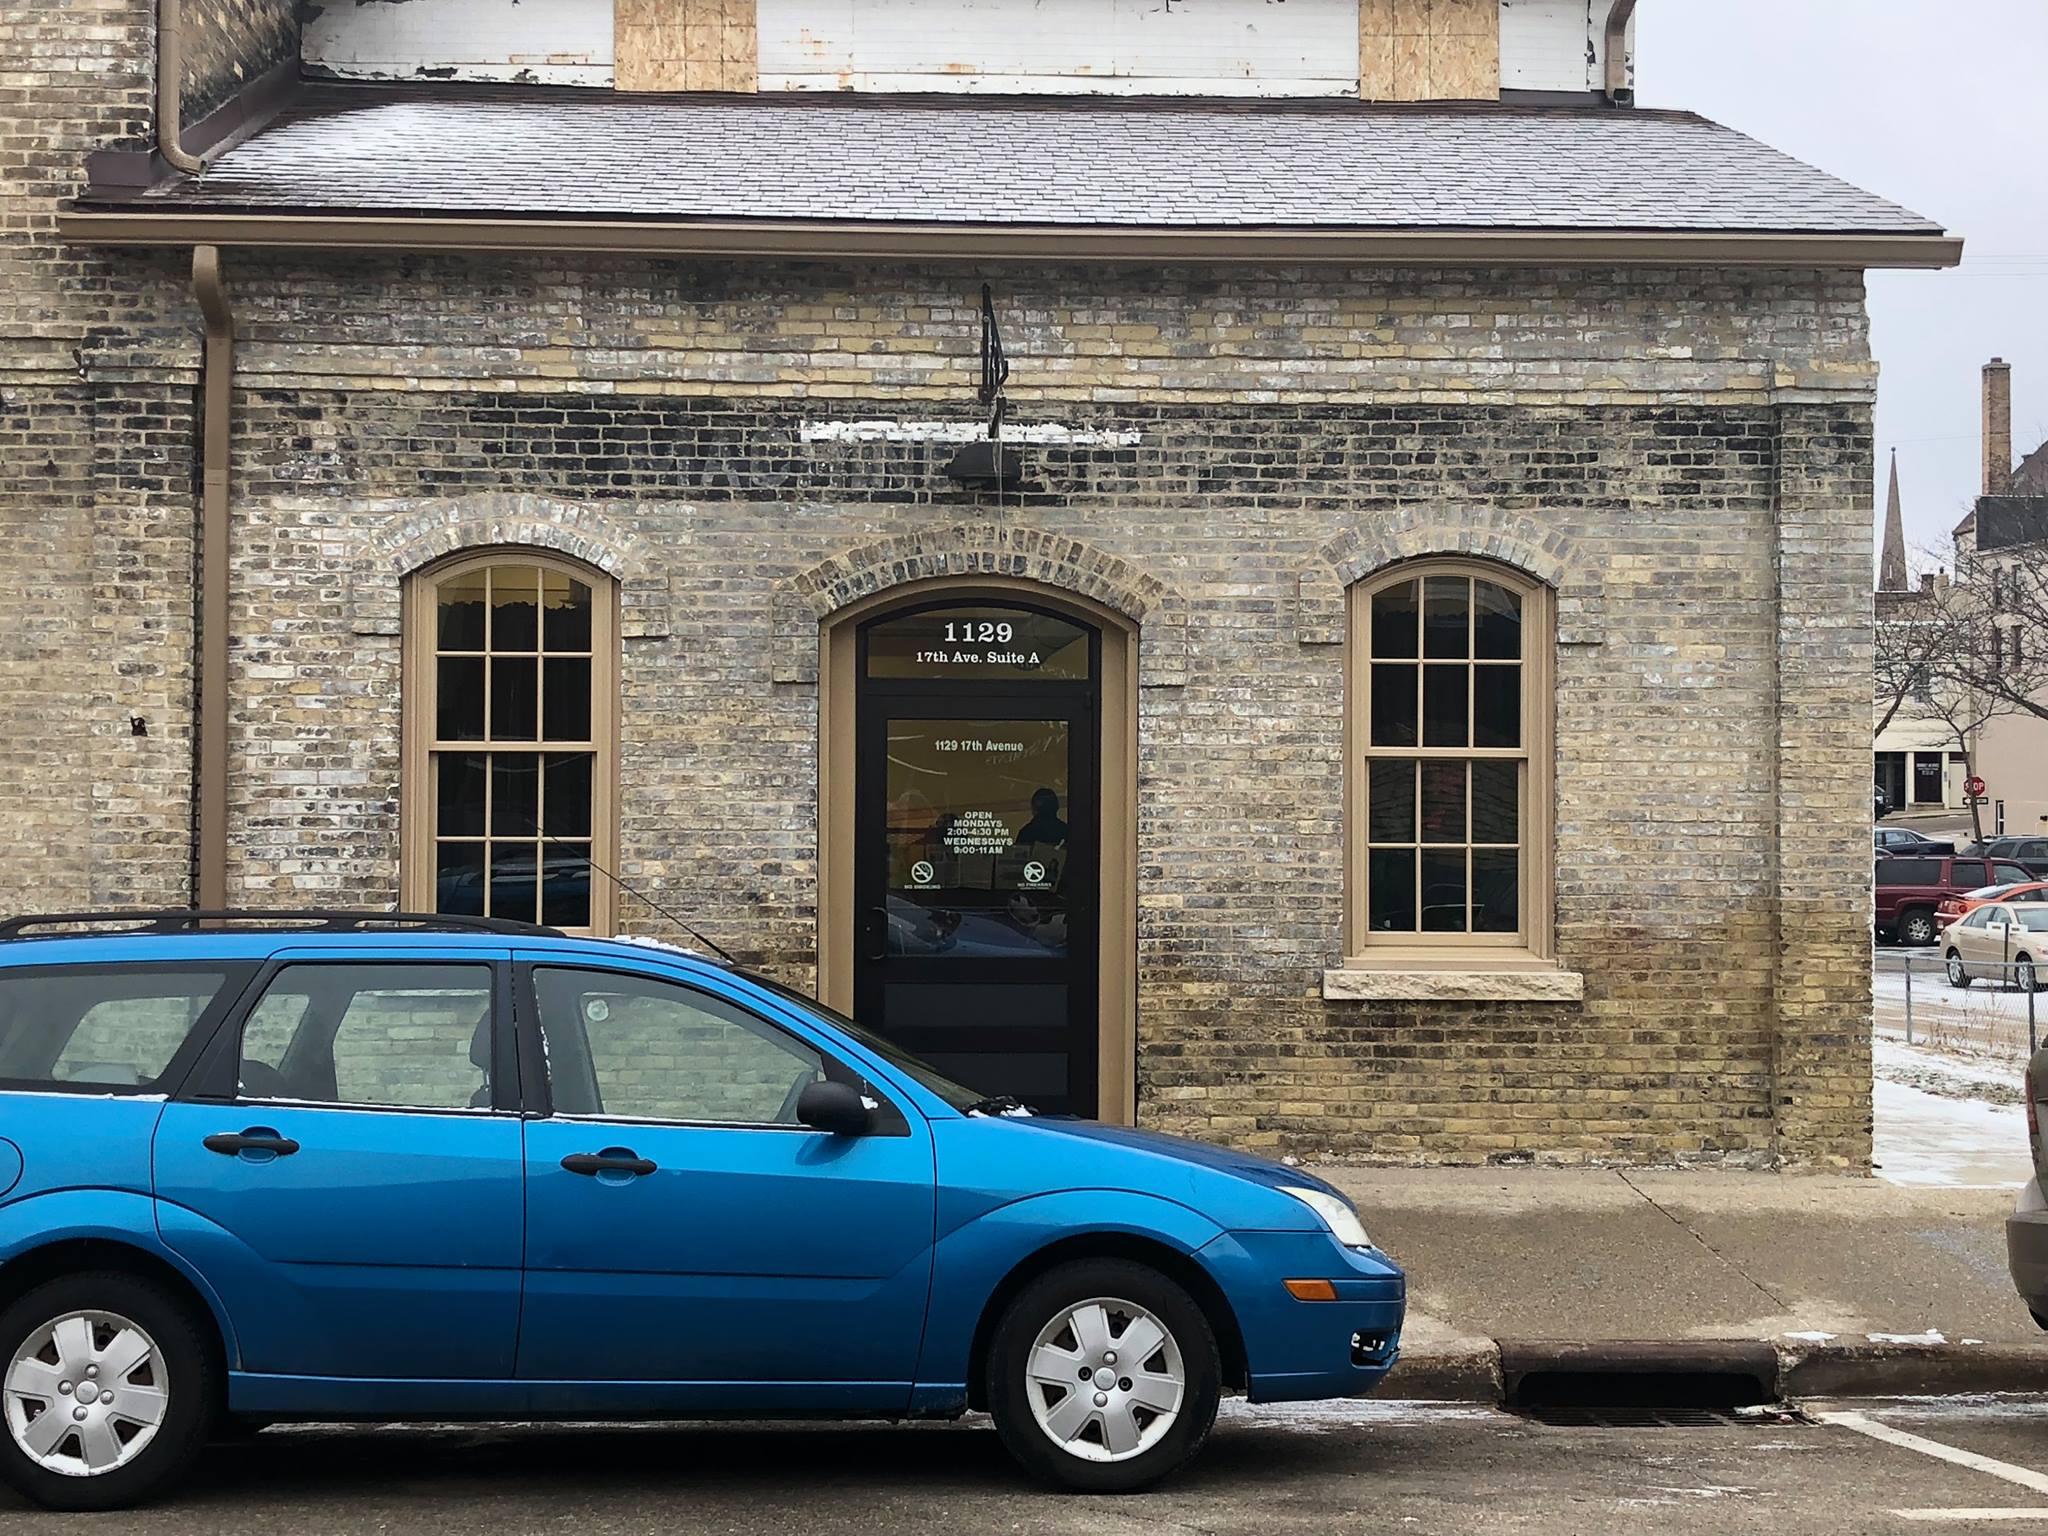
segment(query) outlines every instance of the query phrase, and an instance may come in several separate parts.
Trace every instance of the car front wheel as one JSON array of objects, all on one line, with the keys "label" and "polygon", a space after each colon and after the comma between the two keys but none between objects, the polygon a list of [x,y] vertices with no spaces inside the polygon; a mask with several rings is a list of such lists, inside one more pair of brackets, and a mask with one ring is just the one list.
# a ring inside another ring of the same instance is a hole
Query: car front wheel
[{"label": "car front wheel", "polygon": [[212,1433],[221,1393],[220,1368],[201,1323],[183,1303],[156,1285],[129,1274],[109,1272],[64,1277],[38,1286],[0,1312],[0,1411],[6,1423],[0,1438],[0,1475],[31,1499],[53,1509],[98,1511],[128,1506],[154,1496],[187,1471]]},{"label": "car front wheel", "polygon": [[1946,955],[1946,978],[1951,987],[1966,988],[1970,986],[1972,979],[1964,966],[1961,956],[1957,950],[1951,948]]},{"label": "car front wheel", "polygon": [[1184,1289],[1159,1272],[1136,1262],[1104,1259],[1067,1263],[1030,1282],[1005,1311],[989,1352],[988,1399],[1002,1442],[1027,1469],[1048,1482],[1080,1492],[1129,1493],[1151,1486],[1181,1467],[1199,1450],[1215,1421],[1222,1373],[1215,1337],[1203,1312]]}]

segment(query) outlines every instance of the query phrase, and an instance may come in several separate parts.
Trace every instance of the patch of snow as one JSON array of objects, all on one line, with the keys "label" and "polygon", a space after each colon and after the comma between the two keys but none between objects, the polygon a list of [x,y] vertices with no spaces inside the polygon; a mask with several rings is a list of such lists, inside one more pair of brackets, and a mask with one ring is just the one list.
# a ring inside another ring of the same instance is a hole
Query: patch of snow
[{"label": "patch of snow", "polygon": [[1899,1334],[1871,1333],[1864,1336],[1869,1342],[1883,1344],[1928,1345],[1939,1345],[1947,1343],[1945,1336],[1938,1330],[1930,1329],[1918,1334]]},{"label": "patch of snow", "polygon": [[1796,1331],[1783,1334],[1785,1338],[1802,1342],[1825,1343],[1833,1340],[1838,1336],[1833,1333],[1817,1331]]},{"label": "patch of snow", "polygon": [[1505,1416],[1491,1406],[1465,1402],[1393,1399],[1339,1399],[1317,1402],[1252,1404],[1241,1398],[1226,1399],[1219,1407],[1219,1423],[1252,1428],[1278,1428],[1310,1433],[1326,1433],[1363,1427],[1465,1420],[1503,1420]]},{"label": "patch of snow", "polygon": [[1880,1078],[1874,1085],[1874,1163],[1879,1177],[1891,1183],[1956,1188],[2002,1188],[2022,1186],[2033,1176],[2023,1108],[1937,1095]]}]

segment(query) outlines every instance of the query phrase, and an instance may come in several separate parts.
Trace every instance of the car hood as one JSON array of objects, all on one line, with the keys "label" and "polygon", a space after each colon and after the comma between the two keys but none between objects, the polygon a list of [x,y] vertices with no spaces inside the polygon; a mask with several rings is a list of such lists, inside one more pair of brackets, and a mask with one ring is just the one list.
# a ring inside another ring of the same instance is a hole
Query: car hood
[{"label": "car hood", "polygon": [[1171,1134],[1063,1116],[994,1117],[1006,1125],[1160,1157],[1251,1180],[1269,1188],[1291,1185],[1320,1189],[1341,1196],[1341,1191],[1299,1167],[1291,1166],[1253,1154]]},{"label": "car hood", "polygon": [[1063,1116],[1019,1115],[975,1115],[932,1122],[939,1171],[940,1229],[944,1232],[1008,1203],[1079,1191],[1114,1191],[1174,1202],[1222,1231],[1327,1232],[1326,1224],[1307,1203],[1284,1191],[1290,1188],[1317,1190],[1348,1201],[1342,1191],[1302,1169],[1244,1152],[1174,1135]]}]

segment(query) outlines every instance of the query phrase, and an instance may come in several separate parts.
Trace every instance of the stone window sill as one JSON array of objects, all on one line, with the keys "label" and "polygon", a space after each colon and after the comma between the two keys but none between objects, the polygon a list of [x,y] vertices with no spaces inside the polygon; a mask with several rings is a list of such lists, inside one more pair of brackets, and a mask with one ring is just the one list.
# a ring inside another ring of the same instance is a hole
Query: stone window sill
[{"label": "stone window sill", "polygon": [[1466,961],[1454,966],[1361,965],[1355,961],[1323,972],[1322,995],[1327,1000],[1362,1001],[1541,1001],[1580,1002],[1584,996],[1583,975],[1544,962],[1489,965],[1483,961]]}]

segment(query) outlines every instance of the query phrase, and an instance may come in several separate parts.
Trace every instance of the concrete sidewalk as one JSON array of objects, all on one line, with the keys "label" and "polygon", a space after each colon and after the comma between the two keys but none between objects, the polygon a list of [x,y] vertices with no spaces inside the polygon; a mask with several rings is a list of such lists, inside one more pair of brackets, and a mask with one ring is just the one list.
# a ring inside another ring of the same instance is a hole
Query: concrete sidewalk
[{"label": "concrete sidewalk", "polygon": [[1402,1359],[1385,1390],[1399,1396],[1497,1397],[1502,1365],[1559,1344],[1596,1345],[1591,1361],[1640,1359],[1644,1342],[1755,1360],[1763,1343],[1777,1353],[1780,1389],[1789,1394],[2048,1390],[2048,1341],[2012,1288],[2006,1269],[2003,1223],[2015,1190],[1900,1187],[1870,1179],[1700,1171],[1380,1168],[1326,1165],[1315,1170],[1354,1196],[1370,1233],[1409,1273],[1411,1312]]}]

